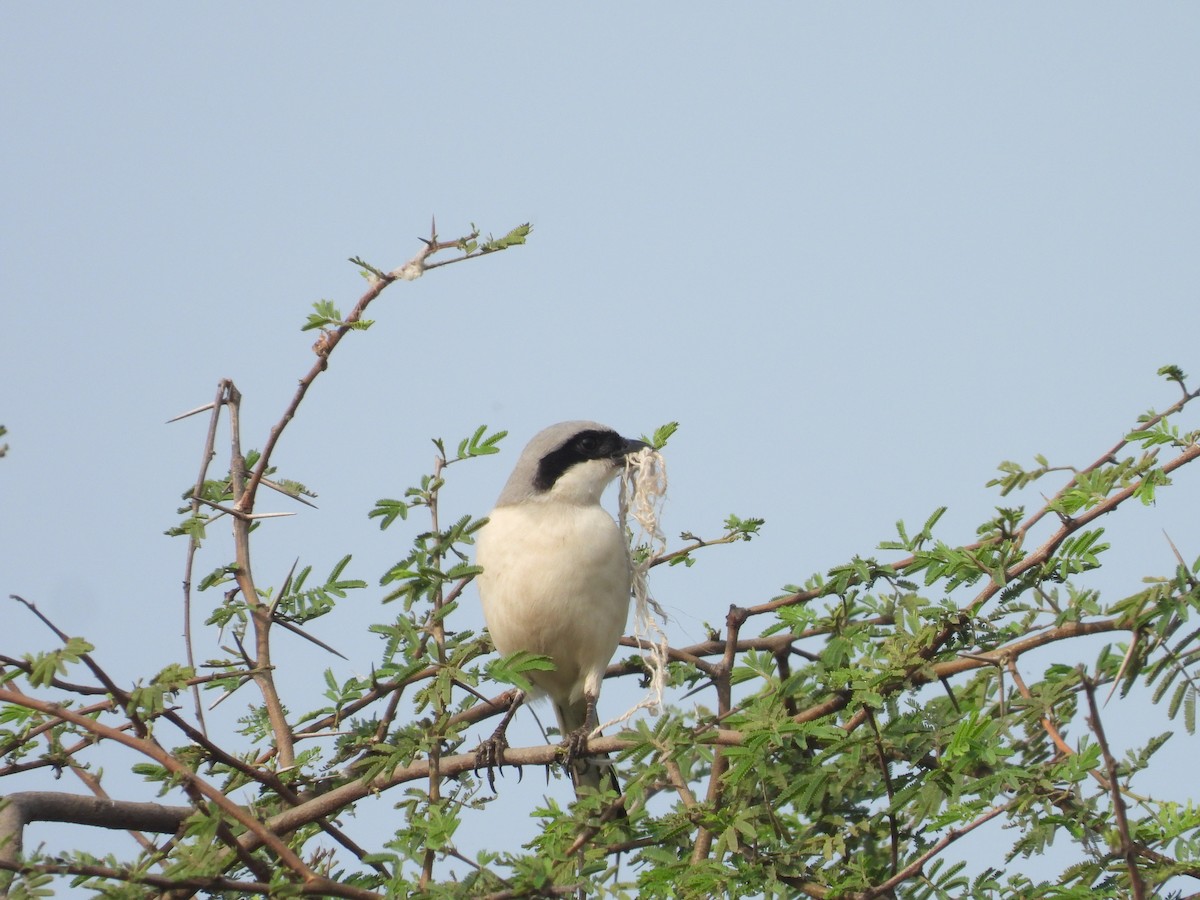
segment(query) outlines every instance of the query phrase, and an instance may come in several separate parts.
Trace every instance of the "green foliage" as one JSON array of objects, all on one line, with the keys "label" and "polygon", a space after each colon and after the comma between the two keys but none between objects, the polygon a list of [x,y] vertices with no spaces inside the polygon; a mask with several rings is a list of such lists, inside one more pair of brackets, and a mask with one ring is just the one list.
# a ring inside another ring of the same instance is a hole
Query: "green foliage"
[{"label": "green foliage", "polygon": [[724,526],[726,530],[726,534],[735,536],[740,540],[748,541],[758,534],[761,527],[765,524],[765,520],[761,518],[753,518],[743,519],[731,513],[725,521]]},{"label": "green foliage", "polygon": [[488,239],[480,243],[478,239],[480,230],[472,223],[470,235],[461,239],[454,244],[456,248],[466,256],[491,253],[517,246],[523,245],[532,231],[532,224],[526,223],[518,226],[499,238],[495,238],[489,235]]},{"label": "green foliage", "polygon": [[[447,457],[445,442],[439,438],[433,440],[441,461],[438,472],[423,476],[420,485],[407,489],[402,500],[388,498],[377,500],[375,506],[368,514],[368,518],[379,519],[380,530],[386,530],[398,520],[407,520],[411,509],[430,506],[432,499],[445,482],[440,476],[441,469],[454,463],[498,453],[500,443],[507,435],[506,430],[488,434],[486,426],[480,426],[470,437],[462,439],[457,446],[457,454],[453,457]],[[471,534],[484,524],[485,520],[479,520],[473,523],[465,536]],[[426,547],[421,552],[430,549]]]},{"label": "green foliage", "polygon": [[161,671],[146,685],[139,685],[130,691],[127,711],[132,715],[136,715],[144,721],[158,716],[168,708],[168,700],[174,699],[179,693],[187,688],[189,681],[196,675],[192,668],[173,663]]},{"label": "green foliage", "polygon": [[690,568],[696,561],[693,552],[707,546],[748,541],[759,534],[766,520],[759,518],[751,518],[743,519],[731,513],[724,522],[725,531],[720,537],[713,539],[705,539],[691,532],[686,531],[681,533],[681,540],[693,542],[688,546],[669,554],[661,560],[672,566],[681,565]]},{"label": "green foliage", "polygon": [[381,270],[369,264],[357,256],[349,259],[351,263],[358,267],[362,276],[367,279],[377,279],[382,280],[387,277]]},{"label": "green foliage", "polygon": [[25,656],[28,663],[28,680],[32,687],[45,687],[51,685],[56,677],[67,675],[69,667],[80,662],[83,656],[94,650],[94,646],[82,638],[74,637],[68,639],[62,647],[57,650]]},{"label": "green foliage", "polygon": [[306,331],[316,329],[339,328],[345,328],[353,330],[367,330],[375,323],[371,320],[363,320],[347,321],[332,301],[323,299],[312,304],[315,312],[309,315],[301,330]]},{"label": "green foliage", "polygon": [[481,425],[470,437],[462,439],[457,445],[457,454],[451,458],[447,457],[443,439],[434,439],[433,443],[447,465],[467,459],[500,453],[499,443],[507,436],[507,431],[499,431],[488,435],[487,426]]},{"label": "green foliage", "polygon": [[1186,394],[1187,390],[1185,383],[1186,377],[1185,373],[1178,366],[1172,365],[1164,365],[1156,373],[1170,381],[1179,384]]},{"label": "green foliage", "polygon": [[490,253],[516,246],[523,245],[532,230],[532,224],[526,223],[514,228],[500,238],[489,237],[479,248],[481,253]]},{"label": "green foliage", "polygon": [[[178,509],[177,514],[186,516],[179,524],[167,529],[164,533],[169,536],[181,536],[189,538],[198,547],[207,536],[207,526],[216,517],[227,515],[231,504],[234,500],[234,473],[231,468],[222,478],[202,480],[199,487],[191,486],[182,493],[182,497],[188,504]],[[302,483],[293,479],[271,479],[278,468],[269,465],[264,472],[264,483],[291,498],[316,497],[316,493]],[[245,480],[261,459],[259,452],[251,449],[242,461],[240,476]]]},{"label": "green foliage", "polygon": [[1062,467],[1051,467],[1046,457],[1039,454],[1034,457],[1038,465],[1036,469],[1026,470],[1016,463],[1011,461],[1002,462],[998,468],[1004,475],[1000,478],[993,479],[987,482],[987,487],[999,486],[1001,490],[1001,496],[1007,496],[1011,491],[1023,489],[1051,472],[1062,471]]},{"label": "green foliage", "polygon": [[408,511],[414,504],[410,501],[384,498],[377,500],[375,506],[368,514],[368,518],[380,518],[379,524],[380,530],[385,530],[398,520],[408,520]]},{"label": "green foliage", "polygon": [[525,691],[532,690],[532,684],[524,673],[531,671],[553,671],[554,665],[548,658],[523,651],[519,652],[493,660],[486,665],[485,670],[488,679],[503,683],[512,684]]},{"label": "green foliage", "polygon": [[643,435],[642,439],[651,445],[652,449],[659,450],[664,449],[671,438],[679,428],[679,422],[672,421],[660,426],[656,429],[651,437],[647,438]]},{"label": "green foliage", "polygon": [[[352,559],[348,553],[336,563],[323,583],[310,588],[305,587],[312,568],[306,565],[282,589],[274,605],[276,618],[283,619],[300,624],[325,615],[334,610],[338,600],[345,599],[348,591],[367,588],[365,580],[343,578],[343,573]],[[265,599],[271,599],[268,593]]]}]

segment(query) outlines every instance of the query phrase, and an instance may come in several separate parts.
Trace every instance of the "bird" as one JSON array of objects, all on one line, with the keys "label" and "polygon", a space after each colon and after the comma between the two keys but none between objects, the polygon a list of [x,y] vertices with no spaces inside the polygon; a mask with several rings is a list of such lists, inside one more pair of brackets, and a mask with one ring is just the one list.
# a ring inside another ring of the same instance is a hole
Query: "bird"
[{"label": "bird", "polygon": [[[577,794],[582,786],[599,789],[603,777],[620,794],[610,763],[578,757],[586,750],[588,736],[598,725],[596,706],[604,674],[625,630],[630,605],[632,568],[626,537],[611,515],[600,505],[602,494],[623,468],[627,457],[651,446],[642,440],[624,438],[611,428],[590,420],[560,422],[537,433],[524,449],[476,540],[477,583],[485,620],[496,650],[505,655],[523,651],[550,657],[554,670],[528,670],[534,698],[545,696],[553,706],[567,753],[567,761]],[[487,762],[489,777],[498,749],[507,746],[502,735],[516,708],[515,703],[481,754],[492,753]]]}]

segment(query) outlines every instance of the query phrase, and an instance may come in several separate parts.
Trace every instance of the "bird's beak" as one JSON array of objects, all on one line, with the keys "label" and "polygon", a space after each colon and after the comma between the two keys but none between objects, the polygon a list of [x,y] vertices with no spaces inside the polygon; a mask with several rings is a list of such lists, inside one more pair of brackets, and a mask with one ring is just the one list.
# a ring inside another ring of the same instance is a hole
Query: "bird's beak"
[{"label": "bird's beak", "polygon": [[644,449],[650,449],[651,445],[641,440],[633,439],[625,439],[624,445],[620,453],[621,456],[633,455]]}]

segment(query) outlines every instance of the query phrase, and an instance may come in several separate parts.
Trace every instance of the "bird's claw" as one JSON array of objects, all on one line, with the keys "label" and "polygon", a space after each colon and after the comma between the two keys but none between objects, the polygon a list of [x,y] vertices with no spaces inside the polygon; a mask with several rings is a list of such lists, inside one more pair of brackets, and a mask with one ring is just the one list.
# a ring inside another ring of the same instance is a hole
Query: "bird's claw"
[{"label": "bird's claw", "polygon": [[480,743],[475,752],[475,770],[485,769],[490,791],[495,792],[495,771],[502,770],[504,751],[510,746],[503,731],[498,731]]},{"label": "bird's claw", "polygon": [[564,761],[568,766],[587,754],[590,730],[586,725],[568,733],[561,746],[563,751]]}]

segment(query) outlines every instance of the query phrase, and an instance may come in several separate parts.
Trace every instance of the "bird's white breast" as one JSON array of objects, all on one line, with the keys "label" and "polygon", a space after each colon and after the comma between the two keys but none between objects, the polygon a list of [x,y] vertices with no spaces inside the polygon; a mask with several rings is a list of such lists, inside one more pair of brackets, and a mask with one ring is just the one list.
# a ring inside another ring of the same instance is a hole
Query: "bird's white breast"
[{"label": "bird's white breast", "polygon": [[548,656],[556,662],[556,671],[532,673],[532,681],[558,703],[578,701],[586,687],[598,693],[600,680],[627,622],[630,593],[630,565],[624,537],[610,515],[601,506],[537,501],[495,508],[477,540],[476,562],[483,568],[478,585],[488,626],[497,649],[506,654],[522,650]]}]

